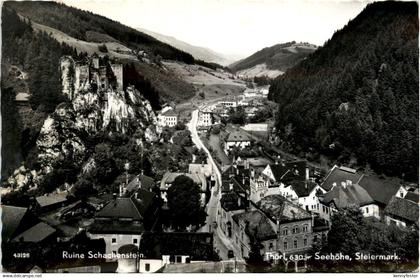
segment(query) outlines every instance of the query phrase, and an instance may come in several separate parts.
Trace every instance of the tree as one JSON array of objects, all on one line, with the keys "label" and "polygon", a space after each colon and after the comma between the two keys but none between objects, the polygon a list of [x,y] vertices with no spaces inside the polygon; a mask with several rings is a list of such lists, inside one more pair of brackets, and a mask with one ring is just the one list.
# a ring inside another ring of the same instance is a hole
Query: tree
[{"label": "tree", "polygon": [[167,194],[167,196],[169,211],[171,217],[172,227],[178,230],[185,230],[186,227],[190,225],[201,225],[205,220],[206,214],[201,205],[201,191],[198,185],[189,177],[182,175],[177,177],[169,188]]},{"label": "tree", "polygon": [[228,115],[230,123],[237,124],[241,125],[245,124],[246,120],[246,116],[244,108],[241,106],[240,106],[235,109],[236,108],[230,108]]}]

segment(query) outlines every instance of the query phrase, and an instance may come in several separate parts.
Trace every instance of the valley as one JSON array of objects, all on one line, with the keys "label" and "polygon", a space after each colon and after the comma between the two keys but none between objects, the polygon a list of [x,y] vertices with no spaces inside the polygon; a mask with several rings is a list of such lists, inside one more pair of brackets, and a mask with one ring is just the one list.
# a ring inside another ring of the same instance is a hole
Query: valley
[{"label": "valley", "polygon": [[[418,179],[418,21],[418,4],[414,2],[381,2],[369,4],[321,46],[293,41],[266,47],[247,57],[232,63],[227,56],[140,28],[136,29],[94,13],[54,2],[5,2],[2,8],[2,186],[1,191],[3,270],[13,273],[40,272],[109,272],[113,273],[198,272],[273,272],[410,272],[418,269],[419,188]],[[365,261],[355,259],[361,251],[374,257],[397,255],[394,260]],[[314,253],[326,258],[333,253],[344,254],[351,262],[315,260]],[[93,253],[99,255],[91,260],[83,259]]]}]

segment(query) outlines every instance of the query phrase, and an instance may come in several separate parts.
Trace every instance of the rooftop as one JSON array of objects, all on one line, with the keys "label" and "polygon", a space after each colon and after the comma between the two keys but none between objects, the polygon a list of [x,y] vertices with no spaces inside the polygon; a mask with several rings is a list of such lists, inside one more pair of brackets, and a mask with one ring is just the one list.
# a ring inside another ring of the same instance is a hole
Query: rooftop
[{"label": "rooftop", "polygon": [[142,189],[149,190],[155,185],[155,180],[152,178],[145,175],[139,174],[133,179],[129,182],[126,188],[127,191],[132,192],[136,190],[141,186]]},{"label": "rooftop", "polygon": [[54,193],[47,195],[36,197],[36,200],[38,204],[42,207],[44,207],[55,204],[60,203],[67,201],[67,197],[68,193],[66,192],[62,192],[64,193]]},{"label": "rooftop", "polygon": [[245,224],[245,231],[247,235],[251,238],[255,237],[258,241],[270,239],[275,239],[277,236],[274,225],[263,213],[258,210],[249,211],[233,215],[232,218],[236,223],[240,223],[242,220]]},{"label": "rooftop", "polygon": [[321,185],[321,187],[327,191],[331,190],[331,188],[335,185],[333,184],[338,185],[349,180],[354,184],[358,182],[362,175],[359,174],[353,169],[345,167],[339,167],[335,165],[326,177]]},{"label": "rooftop", "polygon": [[56,232],[56,230],[47,224],[43,222],[39,222],[39,223],[30,228],[17,236],[12,240],[15,242],[21,241],[26,242],[33,242],[37,243],[42,241],[51,235]]},{"label": "rooftop", "polygon": [[381,179],[371,176],[364,176],[359,180],[358,184],[366,190],[372,198],[374,200],[384,205],[388,204],[391,198],[396,194],[400,187],[400,185],[396,183],[392,183],[385,180]]},{"label": "rooftop", "polygon": [[257,208],[258,207],[272,218],[281,222],[286,222],[295,220],[299,220],[310,219],[311,215],[310,213],[289,201],[281,195],[269,195],[260,200],[257,204]]},{"label": "rooftop", "polygon": [[2,214],[1,212],[2,228],[2,239],[3,241],[7,241],[12,238],[15,233],[18,232],[18,229],[24,217],[28,210],[27,208],[21,207],[2,205],[1,208]]},{"label": "rooftop", "polygon": [[419,203],[419,194],[417,193],[412,192],[408,192],[404,198],[405,199],[409,200],[416,203]]},{"label": "rooftop", "polygon": [[234,192],[228,192],[230,193],[223,194],[220,200],[221,207],[226,211],[233,211],[238,210],[245,209],[245,202],[246,202],[243,198],[239,196]]},{"label": "rooftop", "polygon": [[236,131],[231,132],[226,139],[226,142],[242,142],[251,141],[251,138],[245,132],[238,130],[234,130]]},{"label": "rooftop", "polygon": [[346,208],[354,205],[358,207],[374,203],[374,200],[367,191],[367,190],[357,184],[352,184],[344,186],[340,185],[335,186],[332,190],[326,193],[320,200],[323,204],[329,205],[332,201],[338,209],[342,208]]},{"label": "rooftop", "polygon": [[137,198],[133,197],[127,198],[128,197],[121,198],[117,198],[112,200],[107,204],[96,214],[96,218],[119,219],[128,219],[136,221],[142,220],[149,207],[153,201],[154,193],[143,189],[139,189]]},{"label": "rooftop", "polygon": [[393,196],[385,210],[385,213],[390,215],[392,217],[397,217],[416,224],[418,227],[419,212],[419,208],[418,203],[411,201],[407,199],[403,199],[395,196]]}]

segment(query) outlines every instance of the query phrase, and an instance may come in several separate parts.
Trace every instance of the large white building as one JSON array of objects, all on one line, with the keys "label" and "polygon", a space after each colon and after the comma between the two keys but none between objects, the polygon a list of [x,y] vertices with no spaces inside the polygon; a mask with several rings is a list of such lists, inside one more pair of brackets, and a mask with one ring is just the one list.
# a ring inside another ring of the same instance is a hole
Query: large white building
[{"label": "large white building", "polygon": [[178,115],[173,108],[169,107],[165,107],[158,115],[158,123],[159,127],[173,127],[177,125],[178,121]]},{"label": "large white building", "polygon": [[239,130],[238,130],[231,132],[226,138],[224,144],[224,150],[227,155],[231,149],[235,147],[242,149],[247,148],[245,147],[250,147],[252,143],[252,139],[244,132]]}]

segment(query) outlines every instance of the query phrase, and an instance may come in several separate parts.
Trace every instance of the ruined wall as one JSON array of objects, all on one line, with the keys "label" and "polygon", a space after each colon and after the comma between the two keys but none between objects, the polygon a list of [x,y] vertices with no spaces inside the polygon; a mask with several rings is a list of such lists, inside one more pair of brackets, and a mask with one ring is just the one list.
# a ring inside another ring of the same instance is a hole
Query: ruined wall
[{"label": "ruined wall", "polygon": [[123,68],[122,64],[111,64],[111,67],[114,74],[115,75],[117,84],[116,89],[118,91],[122,91],[123,89]]},{"label": "ruined wall", "polygon": [[74,87],[73,81],[74,69],[74,60],[69,56],[65,56],[61,58],[60,63],[61,76],[62,86],[62,91],[63,95],[67,96],[70,100],[73,99]]}]

